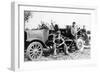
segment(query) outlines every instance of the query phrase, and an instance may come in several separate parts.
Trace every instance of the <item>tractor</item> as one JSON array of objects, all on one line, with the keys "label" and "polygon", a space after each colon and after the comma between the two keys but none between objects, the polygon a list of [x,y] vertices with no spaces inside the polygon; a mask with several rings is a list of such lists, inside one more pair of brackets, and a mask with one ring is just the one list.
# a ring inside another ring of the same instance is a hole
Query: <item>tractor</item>
[{"label": "tractor", "polygon": [[25,53],[28,57],[29,59],[33,61],[34,60],[39,60],[42,56],[47,57],[51,55],[53,56],[57,56],[60,53],[64,53],[65,55],[69,55],[69,53],[72,53],[78,50],[78,51],[82,52],[84,49],[85,44],[90,45],[89,43],[90,41],[90,36],[87,35],[90,34],[90,31],[88,31],[84,28],[76,28],[74,25],[70,26],[72,25],[67,25],[66,28],[58,28],[60,27],[56,24],[51,26],[54,28],[52,29],[48,29],[46,25],[44,23],[41,28],[37,29],[25,30],[24,33],[24,47]]}]

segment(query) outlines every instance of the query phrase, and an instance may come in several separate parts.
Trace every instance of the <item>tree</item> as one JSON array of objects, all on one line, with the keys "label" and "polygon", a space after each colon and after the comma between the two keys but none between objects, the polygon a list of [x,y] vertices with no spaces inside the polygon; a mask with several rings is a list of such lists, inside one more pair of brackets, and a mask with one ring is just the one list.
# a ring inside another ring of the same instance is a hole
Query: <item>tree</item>
[{"label": "tree", "polygon": [[28,21],[26,22],[28,22],[29,17],[33,15],[32,14],[30,11],[24,11],[24,22]]}]

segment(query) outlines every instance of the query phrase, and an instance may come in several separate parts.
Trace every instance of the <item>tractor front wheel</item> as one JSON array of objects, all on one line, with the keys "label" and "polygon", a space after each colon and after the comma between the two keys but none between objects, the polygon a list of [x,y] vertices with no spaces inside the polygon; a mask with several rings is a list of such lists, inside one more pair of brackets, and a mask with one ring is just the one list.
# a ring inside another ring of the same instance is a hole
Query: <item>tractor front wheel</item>
[{"label": "tractor front wheel", "polygon": [[84,42],[82,38],[78,38],[80,39],[76,39],[78,40],[76,41],[78,50],[82,52],[84,49]]}]

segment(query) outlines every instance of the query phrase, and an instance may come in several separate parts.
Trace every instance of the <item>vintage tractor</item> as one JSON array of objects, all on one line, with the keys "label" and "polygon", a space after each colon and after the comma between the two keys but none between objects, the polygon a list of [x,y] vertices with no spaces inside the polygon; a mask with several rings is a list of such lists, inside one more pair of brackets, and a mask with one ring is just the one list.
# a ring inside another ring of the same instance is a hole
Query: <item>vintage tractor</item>
[{"label": "vintage tractor", "polygon": [[89,42],[89,36],[88,38],[86,29],[77,28],[77,31],[73,30],[73,27],[69,25],[68,24],[67,28],[62,29],[57,26],[59,25],[55,24],[56,25],[52,27],[55,29],[52,30],[48,29],[46,25],[45,24],[46,28],[37,29],[29,30],[25,30],[25,40],[24,38],[25,42],[24,44],[25,46],[25,53],[31,61],[32,60],[38,60],[42,57],[40,56],[44,56],[46,57],[52,55],[52,56],[56,56],[60,53],[64,53],[65,55],[69,55],[67,54],[72,53],[76,51],[77,50],[81,51],[81,53],[84,49],[84,47],[87,41]]}]

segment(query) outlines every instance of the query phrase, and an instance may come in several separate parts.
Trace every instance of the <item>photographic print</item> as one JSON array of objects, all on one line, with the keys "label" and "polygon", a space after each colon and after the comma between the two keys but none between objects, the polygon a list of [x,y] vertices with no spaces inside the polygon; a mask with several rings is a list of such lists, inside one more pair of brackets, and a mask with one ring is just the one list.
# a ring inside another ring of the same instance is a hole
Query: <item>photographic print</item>
[{"label": "photographic print", "polygon": [[52,6],[34,5],[33,4],[33,3],[24,4],[26,3],[14,3],[16,2],[12,3],[11,20],[12,20],[11,27],[11,39],[12,37],[11,46],[11,69],[15,71],[22,70],[40,70],[49,68],[50,69],[55,69],[55,67],[61,69],[59,68],[64,67],[66,68],[70,66],[70,67],[83,66],[87,65],[96,64],[96,57],[97,50],[95,46],[96,46],[95,42],[96,30],[95,31],[96,19],[96,8],[92,7],[81,6],[73,5],[68,5],[64,6],[60,5],[56,6],[50,5]]},{"label": "photographic print", "polygon": [[59,60],[75,60],[86,59],[90,59],[91,57],[91,38],[91,27],[90,29],[91,23],[91,15],[89,13],[85,13],[67,12],[62,12],[46,11],[24,10],[24,44],[24,60],[25,62],[32,61],[42,61]]}]

